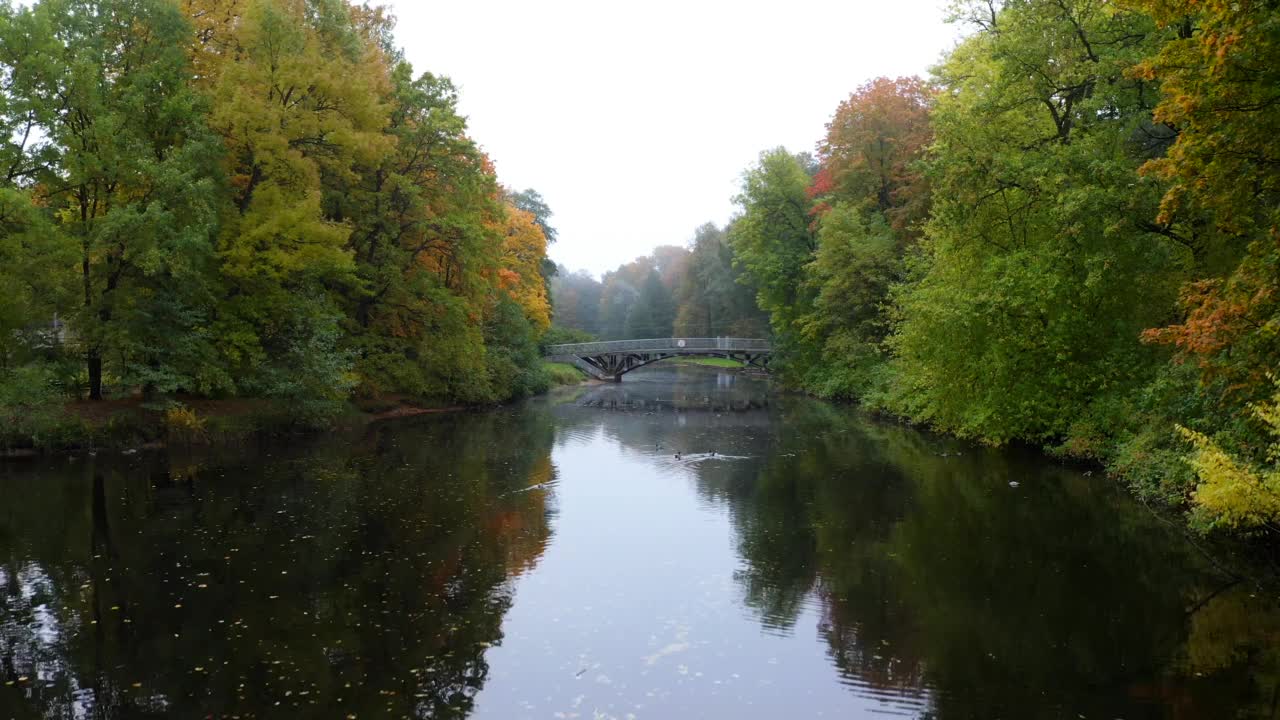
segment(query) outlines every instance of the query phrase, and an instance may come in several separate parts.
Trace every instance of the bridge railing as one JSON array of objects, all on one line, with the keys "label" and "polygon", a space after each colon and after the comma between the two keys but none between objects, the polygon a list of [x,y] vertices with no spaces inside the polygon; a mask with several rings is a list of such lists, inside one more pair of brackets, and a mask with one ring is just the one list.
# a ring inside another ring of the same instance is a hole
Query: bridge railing
[{"label": "bridge railing", "polygon": [[771,343],[768,339],[720,337],[721,338],[665,338],[595,342],[553,345],[547,347],[546,355],[577,355],[637,351],[682,350],[686,351],[699,350],[740,351],[771,352]]}]

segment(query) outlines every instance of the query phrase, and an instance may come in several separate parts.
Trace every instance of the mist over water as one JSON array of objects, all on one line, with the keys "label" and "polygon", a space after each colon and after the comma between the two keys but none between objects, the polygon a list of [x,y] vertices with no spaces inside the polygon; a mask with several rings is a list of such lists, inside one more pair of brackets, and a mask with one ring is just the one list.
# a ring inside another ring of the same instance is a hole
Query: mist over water
[{"label": "mist over water", "polygon": [[1275,718],[1280,665],[1280,612],[1275,599],[1225,572],[1177,531],[1109,484],[1029,452],[980,448],[867,418],[854,409],[770,392],[766,380],[732,372],[660,364],[628,374],[622,383],[586,385],[496,410],[391,421],[345,436],[207,451],[37,461],[0,466],[0,717],[258,716],[488,718],[910,717],[915,718]]}]

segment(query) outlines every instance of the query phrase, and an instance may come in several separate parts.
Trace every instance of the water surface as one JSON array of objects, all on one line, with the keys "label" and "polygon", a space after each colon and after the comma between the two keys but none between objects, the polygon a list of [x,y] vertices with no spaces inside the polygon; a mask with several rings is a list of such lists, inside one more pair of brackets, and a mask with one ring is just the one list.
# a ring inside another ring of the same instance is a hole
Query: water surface
[{"label": "water surface", "polygon": [[1276,718],[1280,684],[1280,616],[1275,598],[1224,570],[1173,527],[1114,490],[1106,479],[1058,466],[1033,453],[982,449],[866,418],[853,409],[768,392],[766,382],[725,371],[659,365],[629,374],[620,385],[592,385],[492,411],[394,421],[356,433],[287,444],[9,464],[0,472],[0,717],[139,717],[708,718]]}]

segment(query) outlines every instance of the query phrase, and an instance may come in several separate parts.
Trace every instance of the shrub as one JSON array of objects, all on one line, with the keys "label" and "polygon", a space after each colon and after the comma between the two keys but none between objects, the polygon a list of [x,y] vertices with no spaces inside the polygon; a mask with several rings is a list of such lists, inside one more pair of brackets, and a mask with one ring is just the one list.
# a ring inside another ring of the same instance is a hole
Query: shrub
[{"label": "shrub", "polygon": [[188,444],[205,441],[207,437],[206,429],[204,420],[191,408],[176,403],[169,406],[164,413],[164,426],[167,437],[171,441],[183,442]]}]

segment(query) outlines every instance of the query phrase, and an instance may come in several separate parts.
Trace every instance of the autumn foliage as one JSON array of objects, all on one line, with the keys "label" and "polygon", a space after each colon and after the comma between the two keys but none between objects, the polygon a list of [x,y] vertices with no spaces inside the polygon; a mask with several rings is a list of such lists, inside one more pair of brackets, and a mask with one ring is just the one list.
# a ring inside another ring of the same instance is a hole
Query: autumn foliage
[{"label": "autumn foliage", "polygon": [[[0,211],[9,220],[0,234],[0,257],[24,256],[0,270],[9,305],[0,312],[0,368],[59,367],[63,392],[79,394],[81,380],[71,363],[83,361],[85,393],[96,399],[108,393],[236,395],[288,399],[310,416],[324,415],[353,394],[392,393],[487,403],[544,387],[535,342],[550,323],[543,266],[549,228],[507,204],[492,165],[469,136],[449,80],[412,70],[394,43],[393,22],[384,10],[337,0],[49,0],[19,7],[0,2],[0,75],[13,79],[0,92],[0,136],[18,140],[0,145]],[[21,330],[56,317],[67,341],[51,359],[46,342]]]},{"label": "autumn foliage", "polygon": [[1188,506],[1199,524],[1245,532],[1273,531],[1280,519],[1275,469],[1273,372],[1280,366],[1280,18],[1273,3],[1180,0],[965,2],[951,8],[968,33],[934,70],[930,80],[877,78],[861,86],[836,108],[814,158],[774,149],[744,174],[740,215],[729,229],[734,258],[770,316],[779,355],[774,367],[785,381],[821,395],[848,398],[981,442],[1035,441],[1059,453],[1102,461],[1145,496]]},{"label": "autumn foliage", "polygon": [[912,228],[928,214],[928,194],[921,161],[923,152],[933,138],[928,114],[932,103],[932,91],[924,81],[913,76],[893,79],[881,77],[866,83],[841,103],[827,127],[826,137],[818,146],[821,167],[810,188],[810,194],[817,197],[833,195],[854,199],[864,207],[884,214],[896,230]]}]

